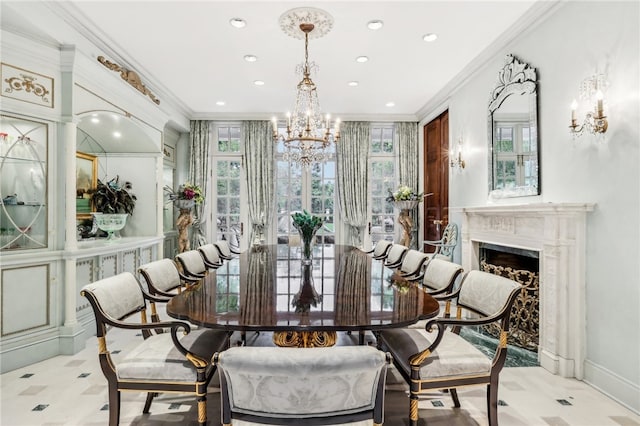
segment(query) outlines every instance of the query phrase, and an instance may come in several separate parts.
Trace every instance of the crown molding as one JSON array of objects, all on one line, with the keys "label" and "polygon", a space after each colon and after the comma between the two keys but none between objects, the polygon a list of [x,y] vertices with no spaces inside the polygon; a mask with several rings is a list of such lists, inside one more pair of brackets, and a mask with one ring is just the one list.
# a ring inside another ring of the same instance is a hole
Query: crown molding
[{"label": "crown molding", "polygon": [[504,32],[489,46],[486,48],[471,61],[439,91],[421,108],[416,112],[416,116],[419,117],[419,121],[425,121],[426,117],[434,116],[434,110],[448,103],[448,99],[462,86],[477,73],[488,65],[488,63],[505,50],[516,40],[532,30],[547,19],[550,16],[562,5],[568,0],[539,0],[531,6],[529,10]]}]

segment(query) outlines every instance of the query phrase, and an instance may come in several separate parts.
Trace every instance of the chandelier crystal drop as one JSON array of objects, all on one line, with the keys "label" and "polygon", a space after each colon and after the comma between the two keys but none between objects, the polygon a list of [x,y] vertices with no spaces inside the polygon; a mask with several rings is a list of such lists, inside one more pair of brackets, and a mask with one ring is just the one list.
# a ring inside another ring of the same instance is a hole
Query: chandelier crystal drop
[{"label": "chandelier crystal drop", "polygon": [[276,117],[273,118],[273,138],[276,143],[282,140],[285,150],[283,158],[291,163],[296,163],[307,170],[314,163],[325,162],[332,157],[331,144],[337,142],[340,138],[340,119],[336,119],[332,126],[330,114],[322,115],[316,86],[310,77],[311,69],[308,59],[308,42],[310,34],[316,26],[309,22],[303,22],[298,25],[300,30],[304,34],[305,46],[305,56],[302,68],[302,80],[297,84],[295,105],[292,113],[286,113],[286,134],[278,134],[278,121]]}]

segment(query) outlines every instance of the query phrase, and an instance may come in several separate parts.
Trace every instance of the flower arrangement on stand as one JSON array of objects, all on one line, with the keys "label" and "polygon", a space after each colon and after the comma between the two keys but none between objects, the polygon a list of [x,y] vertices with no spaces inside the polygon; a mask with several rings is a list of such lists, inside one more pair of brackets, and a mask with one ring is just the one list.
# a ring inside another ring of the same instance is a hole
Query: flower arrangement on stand
[{"label": "flower arrangement on stand", "polygon": [[200,187],[187,182],[179,186],[177,192],[165,185],[164,189],[168,194],[169,200],[181,211],[176,221],[176,226],[178,230],[178,248],[180,253],[190,250],[190,244],[188,236],[188,227],[192,224],[193,220],[191,213],[191,209],[197,204],[203,203],[205,199]]},{"label": "flower arrangement on stand", "polygon": [[413,220],[411,218],[409,212],[417,206],[424,199],[425,195],[422,193],[417,193],[409,187],[405,185],[400,185],[394,193],[388,188],[388,195],[385,200],[393,203],[396,208],[400,209],[400,214],[398,218],[398,222],[403,228],[403,234],[399,243],[408,247],[410,247],[412,239]]}]

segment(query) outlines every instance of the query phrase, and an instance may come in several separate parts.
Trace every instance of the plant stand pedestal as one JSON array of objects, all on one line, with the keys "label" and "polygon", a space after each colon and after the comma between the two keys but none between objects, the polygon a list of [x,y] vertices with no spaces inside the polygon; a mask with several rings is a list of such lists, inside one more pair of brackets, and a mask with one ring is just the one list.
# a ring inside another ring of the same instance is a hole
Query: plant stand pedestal
[{"label": "plant stand pedestal", "polygon": [[419,201],[415,200],[408,200],[406,201],[397,201],[394,203],[396,207],[400,209],[400,214],[398,217],[398,223],[403,227],[403,233],[401,238],[399,244],[410,247],[412,241],[413,221],[410,215],[410,210],[413,210],[418,205]]},{"label": "plant stand pedestal", "polygon": [[176,221],[176,226],[178,230],[178,252],[182,253],[190,250],[190,242],[188,232],[188,227],[193,223],[193,218],[191,214],[191,210],[195,203],[193,200],[175,200],[174,205],[179,208],[180,213]]}]

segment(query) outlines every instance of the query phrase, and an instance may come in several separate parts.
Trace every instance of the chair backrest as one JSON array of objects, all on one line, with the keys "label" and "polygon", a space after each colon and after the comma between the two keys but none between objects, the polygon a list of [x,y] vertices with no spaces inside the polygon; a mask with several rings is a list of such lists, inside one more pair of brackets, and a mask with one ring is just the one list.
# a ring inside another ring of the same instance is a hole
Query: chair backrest
[{"label": "chair backrest", "polygon": [[461,283],[460,292],[458,299],[458,305],[465,307],[487,316],[491,316],[501,312],[510,301],[515,298],[514,293],[519,293],[522,287],[520,284],[510,279],[486,272],[477,270],[468,271]]},{"label": "chair backrest", "polygon": [[[231,348],[219,354],[217,359],[223,403],[223,424],[231,423],[230,418],[236,418],[253,421],[257,418],[267,418],[274,424],[274,419],[300,419],[297,424],[305,424],[304,418],[322,418],[339,420],[341,416],[353,416],[357,419],[374,418],[376,409],[381,417],[384,398],[384,387],[389,355],[370,346],[352,346],[321,348],[243,347]],[[330,420],[322,424],[347,423],[343,420],[335,422]],[[365,417],[356,417],[361,412]],[[383,424],[380,418],[376,423]],[[241,417],[245,414],[253,417]],[[230,412],[224,411],[227,406]]]},{"label": "chair backrest", "polygon": [[93,307],[98,329],[98,336],[102,336],[101,331],[106,331],[101,326],[104,317],[117,320],[125,318],[134,313],[137,313],[145,307],[145,302],[140,285],[134,275],[128,272],[125,272],[120,274],[85,285],[81,290],[81,294],[85,296],[89,300]]},{"label": "chair backrest", "polygon": [[439,258],[433,258],[428,263],[425,269],[424,276],[422,283],[425,288],[430,292],[442,292],[447,293],[451,292],[457,278],[463,271],[462,266]]},{"label": "chair backrest", "polygon": [[185,275],[196,276],[201,276],[207,272],[207,268],[201,255],[198,250],[190,250],[185,252],[178,254],[175,258],[182,268]]},{"label": "chair backrest", "polygon": [[388,254],[390,249],[393,244],[393,242],[388,240],[381,240],[376,243],[372,256],[377,259],[381,259],[386,257]]},{"label": "chair backrest", "polygon": [[412,249],[408,249],[403,259],[402,263],[400,267],[400,272],[406,275],[414,275],[419,273],[424,263],[428,259],[428,255],[422,252]]},{"label": "chair backrest", "polygon": [[207,265],[211,267],[221,266],[223,262],[219,255],[218,249],[212,244],[208,244],[201,246],[197,249]]},{"label": "chair backrest", "polygon": [[232,257],[232,253],[229,245],[227,241],[225,240],[219,240],[212,244],[216,246],[219,252],[221,258],[228,259]]},{"label": "chair backrest", "polygon": [[158,292],[166,293],[177,288],[181,287],[183,283],[180,277],[179,272],[173,260],[165,258],[145,264],[140,266],[138,270],[145,280],[149,289],[149,293],[154,294],[158,294]]},{"label": "chair backrest", "polygon": [[453,258],[453,252],[457,243],[458,233],[458,226],[454,223],[448,223],[443,232],[442,239],[442,245],[439,246],[437,253],[451,259]]},{"label": "chair backrest", "polygon": [[393,244],[385,260],[385,264],[389,265],[393,265],[400,264],[404,257],[408,249],[407,247],[400,244]]}]

